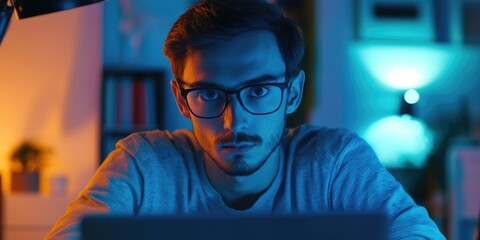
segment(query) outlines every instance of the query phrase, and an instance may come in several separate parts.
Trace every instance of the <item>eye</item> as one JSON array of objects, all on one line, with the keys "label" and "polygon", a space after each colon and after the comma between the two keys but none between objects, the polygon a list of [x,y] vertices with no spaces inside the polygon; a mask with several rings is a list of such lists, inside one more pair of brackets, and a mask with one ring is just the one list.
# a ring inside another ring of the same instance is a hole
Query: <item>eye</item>
[{"label": "eye", "polygon": [[202,100],[209,101],[213,101],[219,98],[220,95],[219,92],[213,89],[206,89],[199,92],[199,95]]},{"label": "eye", "polygon": [[265,96],[269,93],[269,89],[264,86],[253,86],[255,87],[251,87],[248,92],[248,95],[254,97],[261,97]]}]

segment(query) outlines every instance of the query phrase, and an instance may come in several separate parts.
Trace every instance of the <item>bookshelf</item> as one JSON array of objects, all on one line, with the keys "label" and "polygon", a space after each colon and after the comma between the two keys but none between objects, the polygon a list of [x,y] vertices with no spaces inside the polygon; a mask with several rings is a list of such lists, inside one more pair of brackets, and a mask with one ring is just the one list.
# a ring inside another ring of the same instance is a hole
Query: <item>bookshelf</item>
[{"label": "bookshelf", "polygon": [[162,104],[164,97],[163,87],[164,73],[161,69],[143,69],[115,68],[109,67],[103,69],[101,92],[101,119],[100,154],[100,164],[115,147],[116,142],[134,132],[158,129],[163,127],[164,104]]}]

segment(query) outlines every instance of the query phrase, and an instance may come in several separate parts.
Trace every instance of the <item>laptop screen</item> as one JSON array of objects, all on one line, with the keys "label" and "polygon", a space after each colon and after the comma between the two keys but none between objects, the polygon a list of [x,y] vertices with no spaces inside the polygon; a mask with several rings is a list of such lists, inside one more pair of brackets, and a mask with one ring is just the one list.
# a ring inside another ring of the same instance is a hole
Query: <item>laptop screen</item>
[{"label": "laptop screen", "polygon": [[320,215],[279,215],[245,216],[163,216],[136,217],[118,216],[90,216],[83,219],[81,227],[82,240],[110,240],[137,239],[154,240],[163,239],[190,240],[194,239],[223,240],[259,240],[274,239],[278,240],[305,239],[365,239],[374,240],[387,239],[388,225],[385,217],[380,214],[331,214]]}]

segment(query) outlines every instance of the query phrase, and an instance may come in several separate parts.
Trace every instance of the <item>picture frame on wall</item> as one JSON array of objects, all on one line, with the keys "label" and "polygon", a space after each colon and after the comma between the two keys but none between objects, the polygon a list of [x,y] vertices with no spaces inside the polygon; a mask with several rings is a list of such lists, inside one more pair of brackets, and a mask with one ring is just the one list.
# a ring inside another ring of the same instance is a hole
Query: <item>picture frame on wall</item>
[{"label": "picture frame on wall", "polygon": [[355,0],[353,7],[355,31],[354,34],[356,40],[377,40],[410,41],[426,41],[430,42],[436,40],[437,4],[434,0]]}]

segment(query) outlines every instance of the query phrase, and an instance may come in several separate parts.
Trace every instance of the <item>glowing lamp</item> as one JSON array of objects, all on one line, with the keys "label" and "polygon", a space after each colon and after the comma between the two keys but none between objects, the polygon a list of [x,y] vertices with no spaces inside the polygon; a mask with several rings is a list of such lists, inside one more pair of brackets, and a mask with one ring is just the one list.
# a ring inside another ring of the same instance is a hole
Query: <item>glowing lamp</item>
[{"label": "glowing lamp", "polygon": [[410,89],[419,89],[431,83],[443,74],[448,64],[448,54],[444,51],[429,46],[375,45],[363,46],[359,49],[359,56],[366,69],[373,78],[389,88],[405,90]]},{"label": "glowing lamp", "polygon": [[392,116],[381,119],[371,125],[367,130],[364,136],[365,140],[370,144],[378,156],[383,165],[388,168],[422,168],[426,163],[427,158],[433,147],[433,141],[431,132],[423,122],[407,115],[401,116]]},{"label": "glowing lamp", "polygon": [[414,89],[410,89],[405,92],[404,97],[405,102],[407,102],[409,104],[413,104],[417,103],[420,99],[420,94]]}]

